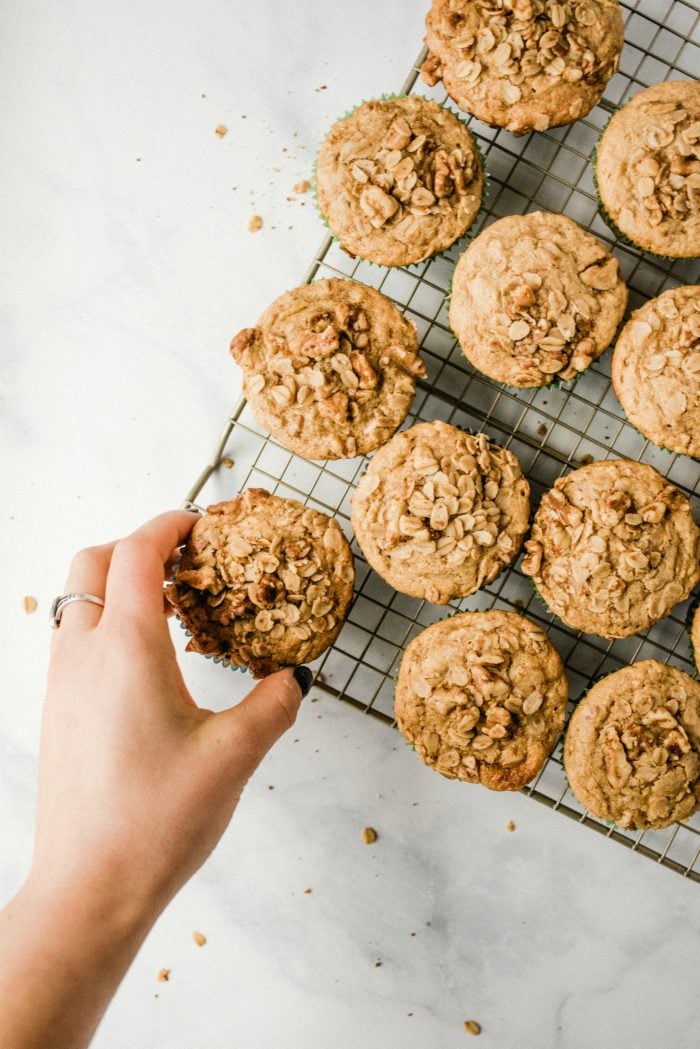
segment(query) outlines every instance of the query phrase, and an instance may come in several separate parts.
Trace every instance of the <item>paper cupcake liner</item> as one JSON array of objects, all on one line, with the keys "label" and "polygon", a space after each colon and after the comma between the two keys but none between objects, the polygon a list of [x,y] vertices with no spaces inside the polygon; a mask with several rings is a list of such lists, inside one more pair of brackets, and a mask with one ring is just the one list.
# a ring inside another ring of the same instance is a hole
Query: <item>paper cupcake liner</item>
[{"label": "paper cupcake liner", "polygon": [[[490,191],[490,182],[483,153],[476,140],[463,115],[444,103],[435,103],[454,116],[468,131],[481,167],[483,182],[480,204],[469,227],[459,238],[443,249],[415,262],[400,266],[385,266],[359,255],[350,254],[330,227],[318,199],[318,160],[323,141],[317,151],[311,181],[315,209],[334,242],[350,257],[384,270],[404,269],[409,271],[434,259],[446,256],[458,241],[468,236],[484,211],[485,203]],[[393,99],[406,98],[413,94],[420,98],[426,97],[413,92],[409,93],[385,93],[376,98],[362,100],[334,121],[332,126],[339,121],[346,120],[363,105],[372,101],[389,101]]]}]

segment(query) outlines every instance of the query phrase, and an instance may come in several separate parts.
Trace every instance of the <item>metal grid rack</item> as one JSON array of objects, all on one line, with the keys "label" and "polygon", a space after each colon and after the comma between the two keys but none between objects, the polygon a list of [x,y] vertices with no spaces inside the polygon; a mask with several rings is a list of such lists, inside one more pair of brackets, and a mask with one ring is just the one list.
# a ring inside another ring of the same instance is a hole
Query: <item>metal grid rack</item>
[{"label": "metal grid rack", "polygon": [[[416,323],[429,378],[419,384],[407,423],[436,419],[481,432],[516,453],[530,482],[534,504],[556,478],[591,458],[630,458],[653,465],[690,496],[696,512],[700,509],[700,463],[653,446],[628,424],[609,382],[609,352],[573,383],[531,391],[505,387],[474,371],[464,358],[449,327],[445,299],[453,267],[468,242],[466,238],[444,255],[408,268],[385,269],[348,257],[330,236],[325,237],[303,281],[332,276],[350,278],[379,289]],[[566,127],[518,138],[470,119],[469,123],[485,157],[491,191],[469,239],[494,218],[541,208],[568,215],[613,248],[630,291],[630,308],[672,286],[700,282],[698,262],[659,260],[617,241],[598,213],[589,157],[601,130],[617,106],[642,87],[666,79],[689,79],[700,67],[700,6],[697,0],[640,0],[625,3],[625,43],[619,71],[608,84],[604,100],[584,119]],[[544,627],[566,663],[572,699],[578,699],[598,676],[643,658],[656,658],[694,674],[685,622],[687,604],[643,634],[612,642],[570,630],[551,616],[516,563],[480,592],[444,607],[399,594],[369,569],[353,539],[357,575],[354,602],[338,641],[314,664],[319,688],[392,725],[394,679],[405,645],[426,626],[457,610],[505,609],[522,611]],[[185,499],[185,506],[203,506],[255,484],[335,515],[350,539],[350,497],[367,464],[365,458],[315,463],[292,454],[259,428],[244,399],[236,405],[210,460]],[[604,823],[587,812],[573,796],[563,773],[561,739],[540,774],[523,793],[690,879],[700,882],[700,816],[662,831],[631,832]],[[416,82],[423,51],[400,91],[409,92]],[[421,89],[421,93],[445,102],[445,92]],[[226,456],[234,459],[234,471],[218,469]]]}]

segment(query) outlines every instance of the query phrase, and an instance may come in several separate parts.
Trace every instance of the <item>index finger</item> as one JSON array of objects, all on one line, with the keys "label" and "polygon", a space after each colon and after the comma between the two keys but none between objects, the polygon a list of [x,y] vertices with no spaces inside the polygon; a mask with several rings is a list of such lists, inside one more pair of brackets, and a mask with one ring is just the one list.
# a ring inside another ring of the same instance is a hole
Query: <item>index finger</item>
[{"label": "index finger", "polygon": [[119,616],[138,614],[149,618],[157,615],[163,619],[163,586],[165,566],[175,550],[184,543],[199,515],[190,511],[169,511],[152,519],[115,545],[107,578],[104,619]]}]

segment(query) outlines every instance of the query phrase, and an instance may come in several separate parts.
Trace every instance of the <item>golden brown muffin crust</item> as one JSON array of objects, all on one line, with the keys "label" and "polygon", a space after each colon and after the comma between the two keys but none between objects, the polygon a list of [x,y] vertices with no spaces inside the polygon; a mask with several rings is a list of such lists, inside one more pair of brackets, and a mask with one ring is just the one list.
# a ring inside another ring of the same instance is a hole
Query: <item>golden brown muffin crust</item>
[{"label": "golden brown muffin crust", "polygon": [[192,636],[187,649],[225,659],[235,665],[249,667],[258,678],[287,666],[310,662],[332,644],[341,629],[353,591],[354,571],[351,549],[337,522],[319,511],[293,500],[271,495],[263,489],[249,488],[240,497],[210,506],[194,525],[166,596]]},{"label": "golden brown muffin crust", "polygon": [[421,70],[424,80],[432,86],[441,78],[448,93],[462,109],[486,123],[503,127],[517,135],[566,124],[586,115],[601,97],[607,83],[616,70],[623,41],[623,23],[619,0],[563,0],[433,0],[426,22],[426,44],[431,51]]},{"label": "golden brown muffin crust", "polygon": [[700,286],[688,286],[669,290],[646,303],[634,313],[621,332],[612,357],[611,373],[614,389],[629,419],[638,430],[659,446],[694,457],[700,457]]},{"label": "golden brown muffin crust", "polygon": [[636,245],[650,252],[669,257],[695,257],[700,255],[700,81],[668,81],[642,90],[612,117],[598,144],[595,164],[599,195],[605,209],[617,228]]},{"label": "golden brown muffin crust", "polygon": [[417,424],[397,434],[375,454],[352,499],[352,523],[358,543],[370,566],[399,591],[439,603],[466,596],[494,579],[517,556],[529,521],[529,487],[515,454],[492,443],[485,434],[471,435],[441,421]]},{"label": "golden brown muffin crust", "polygon": [[325,279],[288,291],[273,302],[263,314],[255,328],[242,329],[231,343],[231,354],[244,371],[243,390],[259,423],[290,450],[311,459],[333,459],[364,454],[384,443],[402,423],[413,401],[416,377],[426,378],[425,368],[419,356],[415,326],[379,291],[348,280]]},{"label": "golden brown muffin crust", "polygon": [[669,613],[675,604],[687,598],[700,578],[700,534],[687,497],[649,465],[625,460],[608,460],[584,466],[562,478],[544,496],[535,515],[521,570],[530,576],[550,609],[572,628],[608,638],[626,637],[645,629]]},{"label": "golden brown muffin crust", "polygon": [[427,99],[414,95],[366,102],[332,127],[320,150],[317,166],[317,193],[319,206],[330,228],[347,252],[388,267],[416,263],[446,249],[467,231],[480,208],[483,191],[483,175],[481,162],[470,132],[452,112]]},{"label": "golden brown muffin crust", "polygon": [[448,778],[480,783],[493,790],[518,790],[537,774],[547,758],[564,723],[568,686],[562,662],[543,629],[519,614],[495,611],[462,613],[430,626],[410,642],[404,654],[397,681],[395,714],[399,728],[423,762]]},{"label": "golden brown muffin crust", "polygon": [[577,376],[602,354],[612,340],[623,315],[627,300],[627,289],[620,277],[618,261],[606,250],[603,244],[567,217],[545,212],[534,212],[526,215],[503,217],[481,232],[461,257],[454,273],[449,316],[451,325],[468,360],[492,379],[519,387],[547,385],[555,378],[567,380]]},{"label": "golden brown muffin crust", "polygon": [[677,820],[687,819],[696,808],[700,797],[700,684],[678,669],[652,660],[646,660],[612,673],[594,685],[578,705],[571,718],[565,738],[564,759],[567,776],[576,797],[597,817],[632,829],[662,828]]}]

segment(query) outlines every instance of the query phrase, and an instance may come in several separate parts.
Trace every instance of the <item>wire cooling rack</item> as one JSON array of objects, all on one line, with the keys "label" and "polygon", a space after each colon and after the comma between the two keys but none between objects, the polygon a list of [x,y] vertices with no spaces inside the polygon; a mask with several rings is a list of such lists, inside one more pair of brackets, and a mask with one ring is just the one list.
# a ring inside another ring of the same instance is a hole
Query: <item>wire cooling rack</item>
[{"label": "wire cooling rack", "polygon": [[[566,127],[519,138],[469,119],[485,159],[491,186],[485,207],[470,234],[441,257],[406,268],[384,269],[349,257],[326,235],[304,278],[305,284],[321,277],[347,277],[379,289],[416,323],[429,378],[420,382],[407,424],[436,418],[470,430],[481,431],[516,454],[530,482],[534,506],[557,477],[592,459],[629,458],[653,465],[692,499],[696,513],[700,507],[700,462],[656,448],[629,425],[610,385],[608,352],[576,381],[548,389],[519,390],[503,386],[474,371],[464,358],[449,327],[445,298],[454,265],[470,239],[496,217],[542,209],[568,215],[613,248],[630,291],[630,309],[674,285],[700,282],[698,261],[667,262],[644,254],[617,240],[598,214],[590,158],[599,133],[613,111],[640,88],[665,79],[690,79],[700,68],[700,6],[689,0],[641,0],[623,4],[626,17],[625,42],[619,70],[609,83],[603,100],[586,118]],[[597,677],[643,658],[655,658],[694,674],[685,622],[687,602],[644,634],[612,642],[570,630],[550,615],[517,563],[479,593],[440,607],[396,592],[369,568],[353,539],[356,568],[356,591],[349,617],[337,641],[313,666],[320,689],[391,725],[395,676],[405,646],[419,631],[456,610],[504,609],[521,611],[546,628],[566,664],[574,702]],[[367,464],[366,458],[314,463],[292,454],[258,427],[244,398],[234,408],[210,460],[188,494],[184,505],[199,508],[254,485],[297,499],[335,516],[351,540],[350,498]],[[538,777],[523,790],[526,795],[691,879],[700,882],[700,816],[660,831],[631,832],[602,822],[587,812],[572,795],[563,771],[561,739]],[[400,91],[409,92],[416,83],[423,50]],[[444,103],[445,91],[421,88],[420,93]],[[233,470],[221,469],[223,460],[234,459]]]}]

